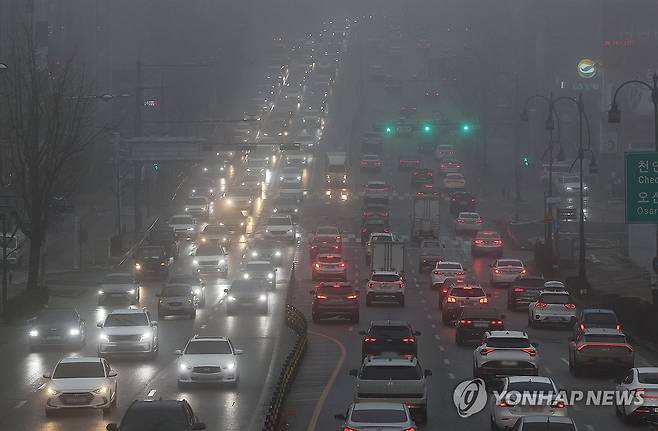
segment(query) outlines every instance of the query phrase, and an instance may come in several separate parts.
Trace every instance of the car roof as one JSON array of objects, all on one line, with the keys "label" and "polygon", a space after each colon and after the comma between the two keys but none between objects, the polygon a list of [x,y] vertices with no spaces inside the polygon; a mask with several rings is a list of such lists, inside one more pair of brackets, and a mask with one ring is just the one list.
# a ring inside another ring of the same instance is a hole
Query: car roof
[{"label": "car roof", "polygon": [[121,276],[125,277],[126,276],[135,278],[133,277],[135,276],[131,273],[127,272],[117,272],[115,273],[109,273],[105,275],[105,278],[115,276]]},{"label": "car roof", "polygon": [[583,335],[625,335],[620,331],[614,328],[585,328],[583,331]]},{"label": "car roof", "polygon": [[562,295],[569,296],[570,294],[569,292],[565,291],[546,290],[541,290],[540,293],[540,295],[546,294],[557,295]]},{"label": "car roof", "polygon": [[250,260],[245,263],[245,265],[251,265],[249,264],[260,265],[272,265],[272,263],[270,261],[266,260]]},{"label": "car roof", "polygon": [[388,271],[374,270],[376,271],[372,271],[371,275],[395,275],[399,276],[400,275],[399,272],[395,271]]},{"label": "car roof", "polygon": [[512,383],[519,382],[527,382],[548,383],[553,383],[553,381],[550,377],[542,376],[510,376],[506,378],[508,382]]},{"label": "car roof", "polygon": [[85,362],[100,363],[102,358],[96,357],[65,357],[61,359],[60,359],[59,363],[83,363]]},{"label": "car roof", "polygon": [[487,331],[485,334],[486,337],[505,338],[526,338],[528,337],[526,333],[522,331],[500,330],[502,331]]},{"label": "car roof", "polygon": [[364,361],[364,366],[404,366],[415,367],[418,362],[417,358],[414,356],[410,357],[398,356],[374,356],[368,355]]},{"label": "car roof", "polygon": [[370,327],[377,326],[403,326],[408,327],[412,326],[406,321],[398,320],[374,320],[370,322]]},{"label": "car roof", "polygon": [[607,314],[616,315],[615,311],[610,309],[592,308],[586,308],[582,310],[583,315],[584,314]]},{"label": "car roof", "polygon": [[536,415],[532,416],[523,416],[521,420],[524,421],[521,423],[555,423],[570,424],[574,424],[574,420],[570,417],[553,416],[541,415]]},{"label": "car roof", "polygon": [[192,342],[217,341],[228,341],[228,338],[222,336],[200,335],[196,334],[188,341]]},{"label": "car roof", "polygon": [[113,310],[108,313],[108,316],[112,314],[137,314],[146,313],[146,310],[145,310],[141,308],[126,308],[124,309],[117,309]]},{"label": "car roof", "polygon": [[437,266],[439,264],[450,264],[463,265],[459,262],[453,261],[441,261],[437,262]]},{"label": "car roof", "polygon": [[186,403],[186,400],[174,400],[152,399],[146,399],[144,400],[134,400],[131,404],[129,408],[147,409],[151,406],[156,405],[159,407],[171,407],[180,408],[181,404]]},{"label": "car roof", "polygon": [[404,411],[405,407],[402,403],[386,402],[360,402],[352,404],[352,411],[361,410],[397,410]]}]

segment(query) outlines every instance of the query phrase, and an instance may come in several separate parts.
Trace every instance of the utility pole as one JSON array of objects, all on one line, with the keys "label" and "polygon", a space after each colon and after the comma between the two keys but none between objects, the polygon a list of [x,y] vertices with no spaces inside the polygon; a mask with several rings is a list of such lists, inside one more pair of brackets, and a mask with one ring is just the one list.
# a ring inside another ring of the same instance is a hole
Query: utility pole
[{"label": "utility pole", "polygon": [[[515,214],[514,218],[515,222],[519,222],[519,208],[521,201],[521,166],[520,168],[521,160],[521,128],[520,121],[515,121],[515,134],[514,157],[515,192]],[[516,112],[521,112],[520,100],[519,77],[518,72],[515,76],[515,104]]]},{"label": "utility pole", "polygon": [[[143,83],[142,70],[142,64],[139,59],[136,64],[137,68],[136,76],[135,99],[134,128],[134,137],[141,137],[143,133],[142,126]],[[141,204],[141,174],[142,166],[140,162],[134,162],[134,204],[134,230],[135,234],[140,233],[142,226],[142,220],[140,202]]]}]

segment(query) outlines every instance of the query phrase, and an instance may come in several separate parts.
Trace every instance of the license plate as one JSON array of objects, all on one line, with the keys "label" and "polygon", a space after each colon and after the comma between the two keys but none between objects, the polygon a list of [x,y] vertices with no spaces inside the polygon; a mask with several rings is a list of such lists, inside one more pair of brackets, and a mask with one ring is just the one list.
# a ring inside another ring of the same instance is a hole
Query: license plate
[{"label": "license plate", "polygon": [[482,328],[489,327],[489,323],[487,322],[476,322],[472,325],[475,327]]},{"label": "license plate", "polygon": [[517,364],[517,362],[515,361],[501,361],[501,365],[506,366],[516,366]]},{"label": "license plate", "polygon": [[51,341],[60,340],[61,337],[57,336],[48,336],[47,335],[46,340]]}]

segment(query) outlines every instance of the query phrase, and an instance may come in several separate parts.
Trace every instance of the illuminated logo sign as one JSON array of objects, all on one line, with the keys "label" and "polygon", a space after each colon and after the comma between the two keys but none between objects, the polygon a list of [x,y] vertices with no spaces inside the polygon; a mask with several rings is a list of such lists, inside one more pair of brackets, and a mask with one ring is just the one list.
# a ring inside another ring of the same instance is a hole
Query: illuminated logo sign
[{"label": "illuminated logo sign", "polygon": [[578,73],[581,78],[587,79],[595,77],[597,73],[597,64],[593,60],[587,59],[582,59],[578,64]]}]

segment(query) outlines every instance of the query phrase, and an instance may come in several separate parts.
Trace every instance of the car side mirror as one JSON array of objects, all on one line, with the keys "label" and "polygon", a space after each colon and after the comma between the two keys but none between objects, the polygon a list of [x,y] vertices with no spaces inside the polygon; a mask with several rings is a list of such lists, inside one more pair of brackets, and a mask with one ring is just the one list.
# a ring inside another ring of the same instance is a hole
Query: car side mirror
[{"label": "car side mirror", "polygon": [[427,369],[425,370],[424,371],[424,376],[427,377],[432,376],[432,371],[428,369]]},{"label": "car side mirror", "polygon": [[344,414],[335,414],[334,417],[334,419],[344,421],[348,420]]},{"label": "car side mirror", "polygon": [[175,350],[175,355],[179,356],[183,355],[182,351],[180,349],[176,349],[178,350]]},{"label": "car side mirror", "polygon": [[96,326],[100,328],[103,328],[103,322],[98,322]]},{"label": "car side mirror", "polygon": [[198,422],[193,424],[191,429],[194,430],[205,430],[206,428],[206,427],[205,423],[201,422]]},{"label": "car side mirror", "polygon": [[41,376],[46,379],[51,379],[51,374],[49,373],[45,373]]},{"label": "car side mirror", "polygon": [[230,290],[226,288],[222,291],[224,291],[224,293],[228,293],[229,291]]},{"label": "car side mirror", "polygon": [[115,423],[108,423],[106,426],[106,430],[109,431],[118,431],[118,425]]},{"label": "car side mirror", "polygon": [[151,326],[154,327],[158,326],[158,321],[151,321]]},{"label": "car side mirror", "polygon": [[413,334],[416,336],[419,336],[423,334],[421,332],[416,330]]},{"label": "car side mirror", "polygon": [[108,372],[108,377],[115,377],[119,374],[114,370],[110,370],[109,374]]},{"label": "car side mirror", "polygon": [[539,343],[535,342],[533,342],[532,341],[531,346],[537,348],[539,347]]},{"label": "car side mirror", "polygon": [[358,334],[364,336],[362,335],[366,335],[366,331],[364,330],[360,330],[358,333]]},{"label": "car side mirror", "polygon": [[352,370],[349,370],[349,374],[350,376],[357,377],[358,375],[358,370],[354,369],[350,369]]},{"label": "car side mirror", "polygon": [[241,355],[245,352],[241,349],[235,349],[234,351],[235,355]]}]

